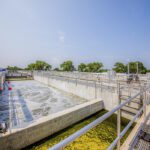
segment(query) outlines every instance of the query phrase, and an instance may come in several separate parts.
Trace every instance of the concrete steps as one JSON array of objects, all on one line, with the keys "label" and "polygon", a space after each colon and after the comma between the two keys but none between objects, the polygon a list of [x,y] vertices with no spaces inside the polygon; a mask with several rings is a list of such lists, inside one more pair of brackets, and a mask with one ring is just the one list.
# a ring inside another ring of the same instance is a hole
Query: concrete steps
[{"label": "concrete steps", "polygon": [[121,112],[122,116],[126,118],[131,120],[135,114],[132,113],[128,111],[122,109]]},{"label": "concrete steps", "polygon": [[[126,117],[126,118],[130,119],[134,118],[132,117],[136,115],[136,114],[142,106],[142,104],[140,98],[137,98],[135,99],[131,102],[126,104],[126,106],[125,106],[121,109],[122,111],[122,116]],[[130,98],[130,97],[126,95],[122,95],[121,98],[121,103],[124,102],[129,98]]]},{"label": "concrete steps", "polygon": [[125,106],[121,109],[129,112],[131,112],[129,113],[136,114],[137,113],[139,109],[134,108],[129,106]]}]

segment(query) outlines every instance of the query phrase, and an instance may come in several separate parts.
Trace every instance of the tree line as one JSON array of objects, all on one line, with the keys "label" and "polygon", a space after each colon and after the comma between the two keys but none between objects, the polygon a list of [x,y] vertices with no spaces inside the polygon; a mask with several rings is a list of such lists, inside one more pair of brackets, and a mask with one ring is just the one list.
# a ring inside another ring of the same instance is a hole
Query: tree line
[{"label": "tree line", "polygon": [[[102,72],[106,72],[107,70],[108,69],[104,69],[104,66],[102,62],[98,62],[84,63],[80,63],[76,69],[72,61],[70,60],[64,61],[62,64],[61,63],[59,68],[56,68],[52,69],[52,65],[51,65],[44,61],[37,60],[37,61],[28,65],[24,70],[47,70],[64,71],[71,71],[88,72],[93,72],[97,73]],[[114,65],[113,70],[118,73],[128,73],[129,70],[129,73],[139,73],[144,74],[148,72],[150,72],[150,70],[147,69],[142,62],[138,61],[134,62],[130,62],[127,64],[125,64],[121,62],[116,62]],[[14,71],[17,70],[21,70],[24,68],[20,68],[16,66],[8,66],[7,69],[10,70]]]}]

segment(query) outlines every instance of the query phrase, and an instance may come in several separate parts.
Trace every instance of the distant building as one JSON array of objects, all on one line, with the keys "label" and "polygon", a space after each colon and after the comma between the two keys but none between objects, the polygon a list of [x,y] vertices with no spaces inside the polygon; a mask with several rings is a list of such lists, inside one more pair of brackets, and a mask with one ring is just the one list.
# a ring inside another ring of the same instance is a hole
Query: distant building
[{"label": "distant building", "polygon": [[3,72],[8,70],[5,68],[0,68],[0,72]]}]

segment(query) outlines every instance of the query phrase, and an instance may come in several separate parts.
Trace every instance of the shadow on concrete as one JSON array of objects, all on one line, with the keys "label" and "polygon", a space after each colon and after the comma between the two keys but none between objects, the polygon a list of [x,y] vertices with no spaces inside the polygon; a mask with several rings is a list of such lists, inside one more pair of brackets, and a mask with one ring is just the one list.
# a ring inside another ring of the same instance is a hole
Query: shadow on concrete
[{"label": "shadow on concrete", "polygon": [[27,105],[25,100],[24,99],[20,90],[17,90],[18,96],[18,101],[20,102],[24,115],[25,118],[24,118],[26,122],[33,121],[33,118],[31,113]]},{"label": "shadow on concrete", "polygon": [[[18,126],[19,125],[21,125],[21,123],[25,122],[29,123],[27,122],[33,121],[33,117],[31,112],[30,111],[24,98],[20,90],[17,90],[16,93],[15,98],[13,91],[8,91],[8,90],[6,87],[0,95],[0,123],[1,123],[5,122],[7,126],[10,130],[11,133],[11,129]],[[17,103],[19,103],[19,107],[22,109],[21,113],[23,113],[23,118],[19,118],[18,106]],[[0,134],[1,136],[1,132]]]},{"label": "shadow on concrete", "polygon": [[4,90],[0,95],[0,122],[8,122],[9,118],[9,114],[10,116],[9,111],[9,104],[8,91],[6,91]]}]

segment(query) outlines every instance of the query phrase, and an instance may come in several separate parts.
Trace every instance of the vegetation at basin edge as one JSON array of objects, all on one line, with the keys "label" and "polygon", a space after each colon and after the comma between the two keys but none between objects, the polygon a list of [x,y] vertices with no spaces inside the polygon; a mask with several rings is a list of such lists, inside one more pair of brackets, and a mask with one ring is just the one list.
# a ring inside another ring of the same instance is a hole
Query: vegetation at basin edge
[{"label": "vegetation at basin edge", "polygon": [[20,78],[22,77],[18,78],[6,78],[6,81],[20,81],[33,80],[33,78],[32,77],[24,78]]},{"label": "vegetation at basin edge", "polygon": [[[115,114],[111,116],[111,117],[104,121],[100,124],[95,127],[82,136],[78,138],[73,142],[67,146],[64,150],[104,150],[108,148],[108,147],[117,136],[117,117]],[[59,142],[67,137],[80,129],[93,121],[107,112],[108,111],[103,110],[99,112],[67,128],[45,139],[25,149],[35,150],[46,150]],[[121,129],[122,129],[128,124],[129,120],[122,118],[122,122]],[[121,143],[123,143],[129,134],[133,126],[132,126],[124,137],[122,138]]]}]

